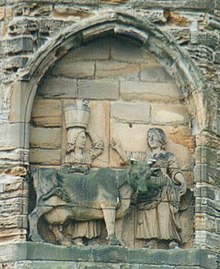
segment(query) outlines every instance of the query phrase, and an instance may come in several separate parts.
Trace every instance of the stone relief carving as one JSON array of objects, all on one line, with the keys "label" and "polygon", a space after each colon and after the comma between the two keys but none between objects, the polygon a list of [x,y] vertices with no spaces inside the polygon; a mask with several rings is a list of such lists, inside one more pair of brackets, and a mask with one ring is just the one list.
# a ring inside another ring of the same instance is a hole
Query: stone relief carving
[{"label": "stone relief carving", "polygon": [[[75,105],[68,105],[65,109],[65,126],[67,130],[67,148],[62,167],[57,169],[53,168],[37,168],[32,172],[37,198],[36,206],[29,216],[30,228],[30,236],[33,241],[43,240],[47,242],[64,245],[81,245],[93,243],[93,239],[99,237],[102,231],[101,221],[104,220],[108,240],[110,244],[121,244],[115,233],[116,219],[122,218],[128,213],[131,202],[135,205],[136,215],[135,236],[136,240],[145,240],[145,247],[152,248],[157,248],[160,241],[165,241],[170,248],[178,247],[181,242],[180,229],[177,218],[180,202],[180,198],[186,191],[186,183],[175,157],[172,153],[165,151],[166,137],[162,129],[152,127],[148,132],[147,139],[150,150],[150,154],[146,152],[127,153],[112,139],[111,146],[120,156],[127,167],[117,169],[105,168],[91,169],[92,162],[103,152],[104,144],[102,140],[95,137],[87,128],[89,120],[89,105],[81,101],[77,101]],[[85,146],[89,139],[91,147]]]},{"label": "stone relief carving", "polygon": [[[67,132],[67,140],[68,144],[67,147],[67,151],[64,162],[65,165],[81,165],[85,167],[90,167],[94,159],[101,155],[103,151],[104,145],[103,141],[101,139],[97,139],[92,133],[87,130],[89,119],[89,114],[90,112],[87,103],[79,99],[75,105],[70,105],[65,108],[65,117]],[[89,137],[92,144],[91,149],[85,149],[86,142]]]},{"label": "stone relief carving", "polygon": [[[153,162],[152,169],[157,168],[161,170],[161,175],[154,178],[155,182],[148,191],[143,191],[137,194],[136,198],[137,208],[137,221],[135,238],[141,240],[145,240],[145,247],[150,248],[158,248],[158,243],[162,240],[167,242],[169,248],[177,248],[182,241],[180,233],[181,230],[178,222],[178,218],[177,214],[179,210],[181,196],[185,194],[187,189],[184,177],[178,165],[175,155],[165,150],[166,140],[166,136],[163,130],[159,128],[150,128],[147,134],[147,142],[150,150],[149,154],[148,152],[128,153],[124,152],[120,145],[114,141],[111,142],[112,147],[115,149],[122,159],[125,164],[131,155],[135,156],[140,159]],[[163,182],[160,187],[155,189],[158,180]]]}]

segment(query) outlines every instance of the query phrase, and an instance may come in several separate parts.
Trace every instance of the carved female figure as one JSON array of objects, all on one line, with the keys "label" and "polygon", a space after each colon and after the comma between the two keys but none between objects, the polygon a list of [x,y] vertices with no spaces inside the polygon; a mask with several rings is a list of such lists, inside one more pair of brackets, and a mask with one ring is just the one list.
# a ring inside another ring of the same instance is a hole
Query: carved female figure
[{"label": "carved female figure", "polygon": [[[102,154],[104,145],[102,140],[97,140],[99,141],[94,142],[94,136],[93,139],[91,135],[88,131],[86,132],[84,128],[69,128],[68,131],[67,138],[68,136],[68,142],[67,153],[65,157],[64,163],[69,165],[73,165],[75,164],[79,165],[88,166],[88,167],[92,164],[93,160],[97,158],[98,156]],[[92,143],[91,148],[86,150],[85,147],[87,139],[87,135],[88,135]]]},{"label": "carved female figure", "polygon": [[[94,159],[103,153],[104,144],[102,140],[98,140],[97,142],[94,142],[94,137],[92,138],[91,134],[83,128],[75,128],[77,127],[68,129],[67,138],[68,136],[68,142],[67,153],[65,157],[64,164],[67,165],[75,165],[72,172],[87,172],[89,169]],[[69,224],[66,232],[71,235],[71,240],[77,245],[83,245],[83,239],[85,238],[88,240],[97,237],[101,232],[101,227],[99,221],[89,221],[87,222],[81,222]],[[87,139],[87,135],[91,141],[91,148],[86,150],[85,147]]]},{"label": "carved female figure", "polygon": [[165,151],[166,139],[164,131],[159,128],[150,128],[147,134],[147,141],[150,149],[150,153],[147,159],[154,159],[153,167],[161,169],[163,178],[165,183],[161,188],[158,195],[149,201],[139,204],[138,208],[138,217],[136,235],[136,239],[144,239],[148,241],[146,247],[157,247],[158,240],[166,240],[170,243],[168,247],[177,246],[177,242],[181,242],[180,229],[177,221],[176,214],[179,209],[180,198],[186,191],[186,185],[185,180],[176,160],[175,154]]},{"label": "carved female figure", "polygon": [[[159,168],[161,171],[160,179],[163,183],[159,189],[159,191],[153,192],[155,190],[140,194],[137,198],[137,216],[136,235],[136,239],[146,240],[146,247],[153,248],[157,248],[159,240],[165,240],[169,243],[169,247],[177,247],[181,241],[180,230],[177,219],[177,213],[179,210],[180,197],[186,192],[186,185],[184,177],[178,165],[175,155],[165,150],[166,142],[166,136],[163,130],[159,128],[150,128],[147,134],[147,141],[150,151],[151,152],[137,152],[137,154],[134,152],[126,152],[121,148],[119,144],[112,140],[111,146],[120,156],[123,161],[123,165],[127,163],[129,159],[135,155],[138,160],[150,161],[153,162],[152,168]],[[158,180],[156,176],[154,180]]]}]

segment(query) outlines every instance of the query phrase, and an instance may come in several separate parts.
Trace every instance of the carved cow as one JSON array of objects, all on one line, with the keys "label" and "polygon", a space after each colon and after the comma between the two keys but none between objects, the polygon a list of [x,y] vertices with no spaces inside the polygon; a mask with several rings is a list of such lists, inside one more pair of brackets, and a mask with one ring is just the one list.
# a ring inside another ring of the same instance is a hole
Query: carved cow
[{"label": "carved cow", "polygon": [[[64,168],[59,170],[42,168],[37,170],[39,180],[43,180],[49,184],[52,180],[55,186],[48,191],[41,189],[41,194],[37,201],[37,205],[29,217],[30,225],[30,233],[33,238],[38,234],[37,227],[37,223],[42,216],[49,225],[58,243],[65,245],[65,237],[57,227],[61,226],[71,220],[83,221],[104,219],[106,226],[108,239],[110,244],[120,244],[115,235],[115,219],[123,217],[128,211],[130,204],[132,195],[141,188],[146,193],[153,171],[148,163],[144,162],[136,162],[131,165],[130,169],[116,170],[108,168],[103,168],[96,170],[92,170],[87,173],[76,173]],[[39,184],[35,188],[40,187]],[[46,190],[49,187],[45,186]]]}]

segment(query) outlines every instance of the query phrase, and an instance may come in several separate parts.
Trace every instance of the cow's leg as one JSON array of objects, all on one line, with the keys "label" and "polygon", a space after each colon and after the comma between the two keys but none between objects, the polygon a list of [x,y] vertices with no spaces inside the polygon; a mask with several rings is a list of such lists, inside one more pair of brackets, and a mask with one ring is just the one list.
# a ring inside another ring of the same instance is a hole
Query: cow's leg
[{"label": "cow's leg", "polygon": [[56,241],[60,244],[66,246],[70,246],[71,244],[71,240],[68,240],[62,233],[63,226],[61,225],[57,225],[57,224],[55,225],[53,224],[49,226],[49,227],[54,234],[56,238]]},{"label": "cow's leg", "polygon": [[116,211],[115,208],[102,208],[103,213],[104,217],[104,222],[105,220],[106,227],[109,243],[111,245],[121,245],[120,241],[116,238],[115,233],[115,215]]}]

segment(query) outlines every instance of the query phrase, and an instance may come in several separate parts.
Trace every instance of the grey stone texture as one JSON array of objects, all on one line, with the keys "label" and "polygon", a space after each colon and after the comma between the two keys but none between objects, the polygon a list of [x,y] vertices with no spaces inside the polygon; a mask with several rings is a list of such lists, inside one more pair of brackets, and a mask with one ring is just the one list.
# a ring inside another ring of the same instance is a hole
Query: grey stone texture
[{"label": "grey stone texture", "polygon": [[92,247],[82,248],[73,247],[67,248],[58,246],[54,246],[40,243],[20,243],[8,245],[7,248],[0,247],[1,251],[1,261],[14,264],[14,269],[27,268],[40,268],[44,269],[49,267],[54,268],[105,268],[113,269],[140,268],[153,268],[157,269],[162,268],[182,269],[191,268],[217,269],[218,263],[219,255],[203,250],[171,250],[169,253],[165,250],[150,250],[142,249],[136,250],[119,247],[110,246],[97,248]]},{"label": "grey stone texture", "polygon": [[[114,126],[120,126],[121,122],[129,128],[129,122],[135,122],[134,130],[140,130],[138,120],[148,128],[150,125],[163,126],[166,130],[177,125],[191,126],[196,143],[195,155],[191,152],[195,162],[194,173],[194,182],[195,206],[194,226],[195,230],[194,247],[219,251],[219,216],[220,119],[219,99],[220,87],[219,78],[220,56],[219,50],[220,12],[220,3],[216,0],[155,1],[133,0],[66,0],[62,1],[46,0],[0,0],[0,73],[1,107],[0,144],[1,148],[0,167],[4,169],[18,165],[60,165],[65,146],[61,140],[63,124],[62,108],[64,104],[79,98],[105,101],[110,109],[105,112],[114,119]],[[68,249],[62,250],[58,246],[51,249],[47,246],[31,245],[24,246],[1,247],[4,259],[1,259],[0,268],[49,268],[44,262],[36,259],[52,257],[55,252],[60,258],[59,262],[49,261],[51,268],[88,268],[93,266],[83,259],[95,256],[98,262],[95,268],[188,268],[219,268],[220,258],[203,250],[181,250],[177,256],[175,252],[159,252],[153,255],[146,255],[146,250],[131,251],[127,250],[125,262],[119,248],[89,252],[89,250]],[[0,204],[4,214],[0,219],[0,233],[1,243],[26,240],[27,228],[27,188],[23,184],[21,189],[1,192]],[[15,83],[22,80],[27,81],[27,88],[20,94]],[[83,261],[60,262],[63,259],[72,259],[79,256]],[[111,264],[118,256],[127,264]],[[105,147],[106,160],[115,158]],[[32,111],[30,134],[29,129],[28,111]],[[111,128],[106,124],[105,134],[112,132]],[[145,264],[137,263],[142,258],[147,260]],[[132,114],[126,113],[127,107],[131,108]],[[37,99],[34,93],[34,84],[37,89]],[[135,111],[139,101],[141,110]],[[104,259],[111,265],[101,264]],[[70,31],[78,34],[71,37]],[[0,181],[1,191],[5,188]],[[14,262],[16,255],[21,259]],[[105,35],[112,36],[109,40]],[[41,86],[37,87],[40,80]]]}]

